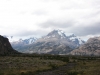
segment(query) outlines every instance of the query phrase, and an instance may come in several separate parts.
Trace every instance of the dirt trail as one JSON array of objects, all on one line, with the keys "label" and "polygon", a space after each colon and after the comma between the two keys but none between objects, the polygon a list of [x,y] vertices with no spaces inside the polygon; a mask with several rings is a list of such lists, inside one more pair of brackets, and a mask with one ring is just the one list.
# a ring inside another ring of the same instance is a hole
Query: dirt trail
[{"label": "dirt trail", "polygon": [[75,65],[75,63],[69,63],[65,65],[58,68],[54,70],[43,72],[42,72],[38,74],[35,75],[68,75],[66,71],[69,69],[74,67]]}]

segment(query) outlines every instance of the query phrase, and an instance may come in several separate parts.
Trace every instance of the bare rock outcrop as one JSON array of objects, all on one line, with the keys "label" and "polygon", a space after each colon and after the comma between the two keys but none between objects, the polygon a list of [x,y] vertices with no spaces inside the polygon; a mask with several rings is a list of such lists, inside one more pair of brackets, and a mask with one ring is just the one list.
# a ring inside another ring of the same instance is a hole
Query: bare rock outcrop
[{"label": "bare rock outcrop", "polygon": [[0,35],[0,55],[5,55],[14,54],[18,54],[20,52],[18,52],[12,48],[11,44],[9,42],[8,38],[4,37]]},{"label": "bare rock outcrop", "polygon": [[86,42],[88,43],[86,43],[78,48],[78,49],[73,50],[71,53],[71,55],[83,55],[96,56],[100,56],[100,37],[93,37],[95,38],[91,38]]}]

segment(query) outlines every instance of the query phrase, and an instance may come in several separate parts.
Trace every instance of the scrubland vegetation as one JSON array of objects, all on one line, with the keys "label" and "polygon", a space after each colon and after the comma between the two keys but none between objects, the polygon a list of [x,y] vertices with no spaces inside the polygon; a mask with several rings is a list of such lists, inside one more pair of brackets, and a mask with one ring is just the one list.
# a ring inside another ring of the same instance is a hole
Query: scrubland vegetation
[{"label": "scrubland vegetation", "polygon": [[[51,55],[45,54],[47,55],[43,54],[40,55],[36,54],[22,54],[18,55],[4,56],[0,56],[0,75],[39,75],[37,74],[42,75],[43,72],[47,72],[48,74],[46,75],[50,75],[49,73],[53,71],[55,75],[60,75],[62,73],[64,75],[100,75],[100,57],[89,57],[73,56],[67,56],[61,55],[63,56],[57,55]],[[42,74],[39,74],[40,73]]]}]

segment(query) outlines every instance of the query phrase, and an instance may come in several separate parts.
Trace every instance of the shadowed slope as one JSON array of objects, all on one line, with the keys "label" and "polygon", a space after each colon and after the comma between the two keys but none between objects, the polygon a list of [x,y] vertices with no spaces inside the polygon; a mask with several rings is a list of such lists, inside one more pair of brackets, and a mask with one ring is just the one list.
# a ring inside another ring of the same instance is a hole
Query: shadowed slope
[{"label": "shadowed slope", "polygon": [[4,55],[13,54],[18,54],[20,52],[18,52],[12,48],[11,44],[9,42],[8,38],[4,37],[0,35],[0,55]]}]

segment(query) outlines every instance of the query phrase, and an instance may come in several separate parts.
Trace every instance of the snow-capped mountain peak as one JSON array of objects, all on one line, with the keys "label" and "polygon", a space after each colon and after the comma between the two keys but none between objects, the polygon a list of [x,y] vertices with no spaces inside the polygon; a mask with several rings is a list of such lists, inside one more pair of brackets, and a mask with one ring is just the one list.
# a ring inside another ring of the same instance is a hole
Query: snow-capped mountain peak
[{"label": "snow-capped mountain peak", "polygon": [[66,38],[66,36],[62,30],[55,30],[51,31],[47,36],[44,37],[47,38],[55,38],[53,37],[58,38]]},{"label": "snow-capped mountain peak", "polygon": [[59,35],[62,37],[60,38],[65,38],[66,37],[65,32],[61,30],[57,30]]},{"label": "snow-capped mountain peak", "polygon": [[59,30],[54,30],[49,33],[47,34],[49,35],[44,36],[42,40],[41,38],[42,42],[44,38],[44,41],[55,39],[62,40],[62,41],[66,40],[70,42],[74,42],[72,43],[78,46],[77,47],[85,43],[85,41],[76,36],[74,33],[65,33],[64,31],[57,29]]},{"label": "snow-capped mountain peak", "polygon": [[33,43],[38,39],[34,37],[32,37],[27,39],[22,40],[24,39],[20,39],[17,41],[12,41],[11,44],[21,44],[21,43],[25,45],[28,45]]},{"label": "snow-capped mountain peak", "polygon": [[57,29],[59,30],[55,30],[59,33],[58,34],[62,36],[62,34],[66,33],[65,32],[61,30]]},{"label": "snow-capped mountain peak", "polygon": [[[85,42],[82,41],[84,40],[82,40],[76,36],[74,35],[76,34],[70,33],[65,33],[64,31],[60,30],[54,30],[52,31],[45,36],[38,39],[33,37],[23,40],[21,40],[17,42],[12,43],[13,48],[15,48],[17,50],[23,50],[21,51],[26,50],[29,52],[33,52],[31,53],[35,52],[42,53],[48,53],[52,52],[50,53],[54,52],[55,53],[57,49],[59,51],[56,53],[62,54],[59,52],[63,52],[64,49],[65,51],[69,52],[73,49],[78,47]],[[60,50],[61,49],[63,50]]]},{"label": "snow-capped mountain peak", "polygon": [[72,36],[69,36],[69,39],[76,43],[78,43],[80,45],[85,43],[85,41],[78,37],[74,35],[70,35]]},{"label": "snow-capped mountain peak", "polygon": [[34,43],[37,39],[38,38],[32,37],[31,38],[23,40],[26,44],[30,44]]},{"label": "snow-capped mountain peak", "polygon": [[68,37],[75,37],[75,34],[73,33],[66,33],[64,34]]}]

